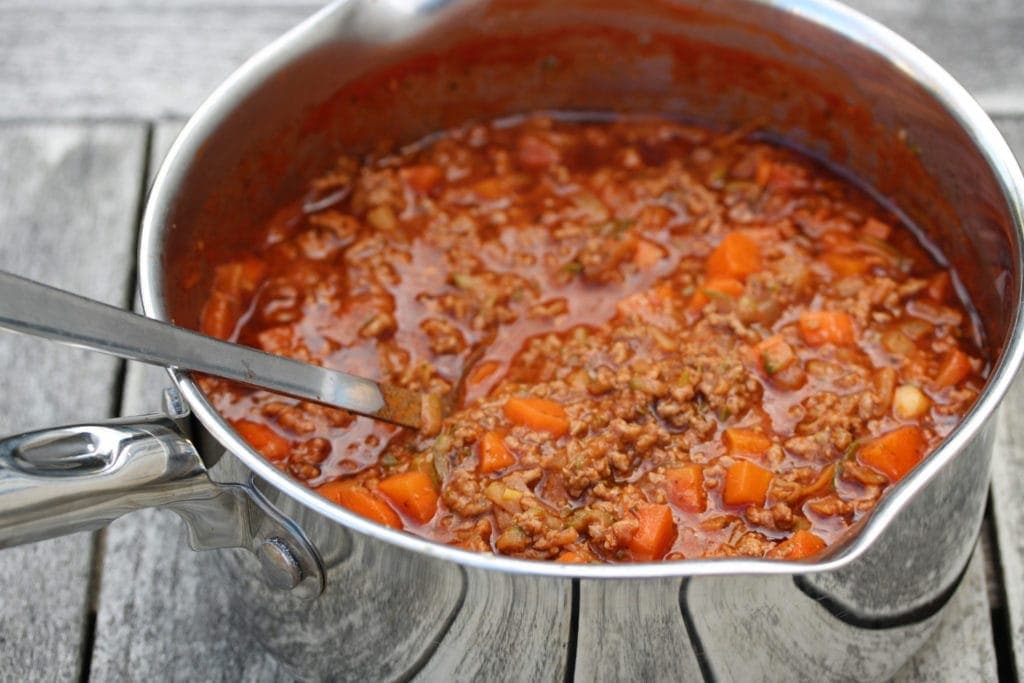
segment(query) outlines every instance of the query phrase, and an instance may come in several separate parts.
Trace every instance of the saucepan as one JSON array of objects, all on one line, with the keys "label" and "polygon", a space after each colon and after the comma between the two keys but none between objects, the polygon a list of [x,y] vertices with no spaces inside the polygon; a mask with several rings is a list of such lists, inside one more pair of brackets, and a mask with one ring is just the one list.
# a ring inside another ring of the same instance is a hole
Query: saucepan
[{"label": "saucepan", "polygon": [[[194,328],[210,273],[205,254],[242,244],[248,226],[267,217],[342,152],[361,153],[386,140],[400,145],[456,123],[536,110],[648,113],[736,128],[756,119],[764,132],[842,169],[922,227],[950,259],[979,313],[991,351],[989,381],[970,412],[936,452],[897,485],[846,539],[817,560],[790,562],[738,559],[604,565],[542,563],[471,553],[376,525],[325,500],[260,457],[211,406],[190,375],[172,369],[166,414],[12,436],[0,444],[0,544],[9,545],[99,526],[140,506],[169,506],[185,519],[194,548],[236,548],[219,553],[226,580],[246,628],[300,677],[368,680],[466,678],[649,677],[877,679],[889,676],[924,642],[959,583],[977,540],[986,497],[997,407],[1021,362],[1022,216],[1024,181],[1009,149],[981,109],[949,75],[910,44],[871,20],[829,0],[558,0],[344,0],[330,5],[256,55],[218,89],[187,124],[160,170],[146,207],[140,249],[140,286],[147,315]],[[186,439],[181,424],[190,411],[196,432]]]}]

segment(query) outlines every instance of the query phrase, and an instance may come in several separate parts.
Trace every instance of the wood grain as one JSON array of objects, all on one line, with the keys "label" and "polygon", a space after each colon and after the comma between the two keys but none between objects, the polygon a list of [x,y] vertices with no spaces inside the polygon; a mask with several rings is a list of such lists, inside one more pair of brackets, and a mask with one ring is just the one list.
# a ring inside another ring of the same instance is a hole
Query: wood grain
[{"label": "wood grain", "polygon": [[984,562],[980,546],[973,556],[960,588],[947,606],[941,622],[925,644],[897,674],[893,679],[895,683],[955,683],[961,681],[997,681],[997,666],[989,615],[989,607],[984,574]]},{"label": "wood grain", "polygon": [[65,1],[56,3],[17,3],[0,5],[0,93],[0,117],[132,117],[149,118],[190,115],[213,89],[250,56],[325,4],[318,2],[292,3],[286,2],[264,3],[255,11],[238,2],[192,2],[98,3]]},{"label": "wood grain", "polygon": [[1024,71],[1024,46],[1019,37],[1024,28],[1024,8],[1018,0],[983,0],[979,2],[964,2],[957,0],[847,0],[846,4],[874,18],[915,44],[963,84],[988,112],[1003,114],[1018,114],[1024,112],[1024,80],[1020,76]]},{"label": "wood grain", "polygon": [[[1010,628],[1006,635],[1011,651],[1007,653],[1018,679],[1024,675],[1024,507],[1022,503],[1024,493],[1024,420],[1024,378],[1018,375],[1001,408],[993,468],[992,495],[992,507],[1006,619],[1008,623],[994,625],[998,628]],[[1018,160],[1024,158],[1024,117],[1004,118],[995,120]]]},{"label": "wood grain", "polygon": [[[134,223],[139,197],[144,131],[142,125],[0,125],[0,228],[3,232],[0,267],[121,306],[127,301],[134,242]],[[93,542],[91,533],[72,536],[0,552],[0,678],[7,680],[68,680],[79,675],[86,633]],[[120,363],[113,359],[23,337],[0,333],[0,434],[112,416],[113,397],[118,394]]]},{"label": "wood grain", "polygon": [[[276,662],[243,632],[235,627],[229,597],[222,584],[222,572],[211,552],[197,553],[188,549],[182,521],[172,513],[159,510],[147,510],[124,517],[107,528],[91,674],[92,680],[263,681],[280,680],[285,675]],[[126,370],[120,415],[135,415],[160,411],[162,389],[172,384],[164,369],[130,362]],[[183,123],[178,120],[157,125],[152,138],[149,169],[151,176]]]},{"label": "wood grain", "polygon": [[[189,115],[221,81],[253,53],[326,4],[304,0],[263,0],[254,8],[238,0],[113,1],[69,0],[46,3],[17,0],[0,3],[0,91],[9,95],[0,99],[0,117],[133,117],[146,118]],[[989,109],[1003,113],[1024,113],[1024,44],[1017,38],[1024,29],[1024,12],[1016,0],[992,0],[982,3],[965,3],[954,0],[849,0],[849,4],[907,37],[943,65]]]},{"label": "wood grain", "polygon": [[996,536],[1008,624],[996,624],[1000,628],[1009,627],[1008,638],[1017,677],[1024,676],[1024,508],[1021,503],[1024,489],[1024,431],[1021,418],[1024,410],[1024,380],[1019,376],[1010,391],[1001,411],[993,473],[992,496]]},{"label": "wood grain", "polygon": [[680,579],[656,579],[628,583],[617,582],[580,581],[579,620],[575,667],[577,681],[612,681],[631,680],[658,681],[701,680],[701,672],[681,615],[679,605]]},{"label": "wood grain", "polygon": [[423,683],[438,681],[564,681],[566,672],[571,619],[571,582],[467,569],[467,590],[463,606],[431,659],[413,680]]}]

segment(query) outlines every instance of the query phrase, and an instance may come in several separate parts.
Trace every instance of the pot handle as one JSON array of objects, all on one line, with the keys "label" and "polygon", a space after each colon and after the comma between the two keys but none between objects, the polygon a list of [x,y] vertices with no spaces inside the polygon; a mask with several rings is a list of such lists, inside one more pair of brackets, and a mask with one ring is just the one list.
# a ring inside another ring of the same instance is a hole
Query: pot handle
[{"label": "pot handle", "polygon": [[190,546],[196,550],[219,548],[244,548],[258,557],[264,579],[273,588],[289,590],[302,597],[316,597],[323,590],[323,569],[319,555],[301,530],[267,501],[252,484],[214,483],[194,445],[182,433],[177,423],[189,414],[175,391],[169,388],[165,393],[165,413],[35,431],[0,439],[0,549],[82,531],[99,529],[125,513],[149,507],[166,507],[177,513],[187,524]]}]

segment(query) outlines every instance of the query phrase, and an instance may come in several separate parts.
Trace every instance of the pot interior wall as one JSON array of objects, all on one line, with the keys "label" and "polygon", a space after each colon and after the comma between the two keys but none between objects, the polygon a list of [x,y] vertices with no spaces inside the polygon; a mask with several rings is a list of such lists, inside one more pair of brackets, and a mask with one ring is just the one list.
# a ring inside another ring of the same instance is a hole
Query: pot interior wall
[{"label": "pot interior wall", "polygon": [[383,29],[399,10],[387,3],[345,3],[289,38],[264,70],[269,75],[195,152],[167,220],[164,285],[173,321],[195,327],[210,275],[207,264],[251,244],[253,235],[278,208],[299,198],[306,182],[328,168],[337,156],[412,142],[434,131],[465,122],[542,109],[580,112],[653,113],[728,129],[749,126],[820,157],[868,185],[922,229],[941,252],[949,255],[980,316],[994,361],[1004,342],[1016,303],[1017,275],[1011,271],[1016,237],[1005,197],[988,163],[950,113],[929,92],[855,39],[840,39],[804,17],[737,0],[709,3],[640,2],[627,4],[596,0],[550,3],[498,0],[475,3],[444,3],[407,24],[401,35]]}]

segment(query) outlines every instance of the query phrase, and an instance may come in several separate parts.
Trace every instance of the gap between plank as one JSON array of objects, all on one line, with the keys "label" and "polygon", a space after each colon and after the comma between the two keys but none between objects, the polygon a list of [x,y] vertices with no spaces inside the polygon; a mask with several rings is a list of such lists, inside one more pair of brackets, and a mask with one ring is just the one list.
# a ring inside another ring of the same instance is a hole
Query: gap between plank
[{"label": "gap between plank", "polygon": [[[102,571],[105,552],[106,528],[93,533],[91,546],[92,558],[88,580],[87,597],[87,607],[83,632],[81,666],[78,679],[83,683],[88,683],[91,675],[91,667],[96,638],[96,627],[102,581]],[[135,119],[118,119],[118,122],[144,123],[139,182],[133,221],[134,235],[131,266],[127,270],[127,280],[125,284],[125,295],[121,303],[124,309],[133,310],[137,287],[138,260],[137,256],[140,242],[140,229],[149,183],[150,168],[153,154],[154,122]],[[127,362],[121,359],[117,366],[113,394],[106,413],[111,417],[119,417],[124,411],[125,386],[127,377]],[[10,120],[3,120],[0,125],[8,124]]]},{"label": "gap between plank", "polygon": [[566,683],[574,683],[575,679],[575,675],[577,652],[577,645],[579,634],[580,596],[580,579],[572,579],[571,594],[571,605],[569,634],[569,638],[567,644],[567,658],[564,681]]},{"label": "gap between plank", "polygon": [[996,658],[998,681],[1017,681],[1021,679],[1017,676],[1018,665],[1015,661],[1012,638],[1012,632],[1005,590],[1005,578],[1001,561],[1001,551],[995,530],[993,498],[990,489],[985,515],[987,523],[983,524],[982,531],[983,537],[981,542],[991,550],[991,571],[996,584],[995,589],[998,593],[998,599],[990,599],[990,620],[994,653]]}]

